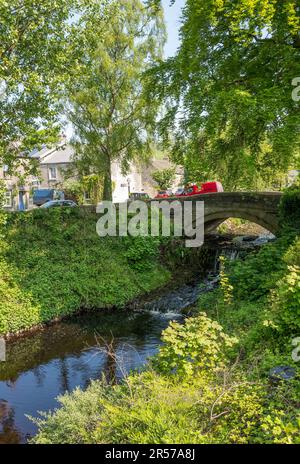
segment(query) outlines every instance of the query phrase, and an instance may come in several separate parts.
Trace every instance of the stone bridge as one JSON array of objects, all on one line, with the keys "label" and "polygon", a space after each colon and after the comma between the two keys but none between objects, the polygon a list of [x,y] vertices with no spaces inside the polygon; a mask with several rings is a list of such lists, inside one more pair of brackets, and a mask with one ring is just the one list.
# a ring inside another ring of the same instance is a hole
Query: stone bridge
[{"label": "stone bridge", "polygon": [[[188,200],[193,202],[204,201],[205,209],[205,233],[213,232],[222,222],[229,218],[238,218],[247,220],[260,225],[275,235],[279,227],[279,205],[282,194],[278,192],[225,192],[223,193],[218,193],[201,195],[197,195],[180,199]],[[172,198],[168,201],[173,201],[180,198]]]}]

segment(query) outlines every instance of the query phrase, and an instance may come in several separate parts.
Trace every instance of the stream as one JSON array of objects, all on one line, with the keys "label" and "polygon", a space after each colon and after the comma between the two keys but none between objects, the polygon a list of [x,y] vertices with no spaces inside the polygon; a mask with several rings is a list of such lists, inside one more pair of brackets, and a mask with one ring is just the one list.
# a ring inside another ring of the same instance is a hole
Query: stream
[{"label": "stream", "polygon": [[[56,398],[63,393],[72,391],[77,387],[86,388],[92,380],[100,379],[103,374],[109,379],[120,379],[132,369],[139,369],[147,362],[147,358],[156,353],[161,342],[161,334],[171,320],[183,321],[182,310],[191,307],[196,303],[200,293],[211,290],[217,283],[218,265],[219,254],[223,254],[229,259],[236,259],[239,253],[235,248],[217,249],[214,267],[206,279],[196,279],[191,283],[182,285],[178,288],[164,293],[153,301],[149,301],[130,311],[99,311],[72,317],[64,321],[47,327],[32,334],[7,342],[5,363],[0,363],[0,444],[12,444],[25,443],[38,432],[35,425],[26,416],[38,417],[38,411],[54,410],[59,404]],[[112,357],[107,354],[107,345],[113,352],[117,361],[112,361]]]},{"label": "stream", "polygon": [[[160,313],[155,311],[117,312],[101,312],[82,315],[46,328],[32,335],[7,343],[6,363],[0,364],[0,444],[9,443],[26,443],[28,439],[36,433],[36,426],[25,415],[37,417],[39,411],[52,410],[58,406],[56,397],[79,386],[84,389],[88,386],[91,380],[99,379],[103,373],[109,378],[121,378],[132,369],[138,368],[145,364],[148,358],[158,350],[162,330],[166,328],[171,320],[183,318],[179,313],[170,312]],[[114,364],[106,349],[107,344],[111,345],[118,361]]]}]

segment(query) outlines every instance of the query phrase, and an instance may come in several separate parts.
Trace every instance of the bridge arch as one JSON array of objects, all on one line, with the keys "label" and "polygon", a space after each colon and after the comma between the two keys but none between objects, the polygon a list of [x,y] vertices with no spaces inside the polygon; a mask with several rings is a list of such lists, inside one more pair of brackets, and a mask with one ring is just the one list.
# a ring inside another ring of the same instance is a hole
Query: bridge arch
[{"label": "bridge arch", "polygon": [[278,226],[274,220],[274,218],[258,217],[259,216],[244,211],[240,212],[232,211],[227,211],[225,212],[212,214],[205,216],[204,229],[205,227],[205,233],[209,233],[213,232],[225,221],[230,218],[234,218],[243,219],[253,223],[257,224],[270,232],[275,235],[278,230]]},{"label": "bridge arch", "polygon": [[207,194],[190,197],[185,199],[193,202],[204,201],[204,208],[205,214],[204,219],[205,233],[213,232],[221,223],[230,218],[237,218],[244,219],[259,225],[276,235],[279,229],[279,206],[282,195],[280,192],[225,192],[223,193]]}]

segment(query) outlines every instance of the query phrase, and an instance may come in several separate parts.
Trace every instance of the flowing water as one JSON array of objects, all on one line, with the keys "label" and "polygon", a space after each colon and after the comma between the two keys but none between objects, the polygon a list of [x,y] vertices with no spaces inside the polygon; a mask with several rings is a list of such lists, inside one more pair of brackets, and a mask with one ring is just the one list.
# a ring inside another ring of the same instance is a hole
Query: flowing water
[{"label": "flowing water", "polygon": [[[103,374],[109,379],[120,379],[131,370],[140,368],[147,362],[147,358],[156,353],[161,342],[161,333],[168,325],[171,320],[183,320],[182,310],[195,304],[200,293],[212,289],[217,282],[220,254],[230,259],[236,259],[239,252],[231,248],[216,251],[215,265],[211,272],[212,278],[199,287],[199,278],[192,284],[183,286],[149,302],[137,307],[138,311],[116,311],[106,312],[101,310],[69,319],[41,330],[31,335],[7,342],[6,362],[0,362],[0,443],[25,443],[37,432],[36,427],[26,416],[38,417],[38,411],[54,410],[58,405],[57,396],[73,390],[77,387],[86,388],[92,380],[99,379]],[[114,353],[113,357],[108,355],[107,350],[108,344],[110,352]]]},{"label": "flowing water", "polygon": [[[32,335],[7,343],[6,363],[0,363],[0,443],[24,443],[36,433],[36,427],[25,415],[38,416],[38,411],[52,410],[58,405],[56,397],[77,387],[86,388],[92,379],[98,379],[104,374],[109,378],[121,378],[129,371],[140,367],[146,363],[148,357],[156,352],[160,343],[161,331],[174,319],[181,320],[183,316],[174,311],[161,313],[149,307],[149,311],[131,312],[100,312],[73,318],[47,328]],[[107,344],[114,353],[118,362],[112,362],[112,357],[107,354]]]}]

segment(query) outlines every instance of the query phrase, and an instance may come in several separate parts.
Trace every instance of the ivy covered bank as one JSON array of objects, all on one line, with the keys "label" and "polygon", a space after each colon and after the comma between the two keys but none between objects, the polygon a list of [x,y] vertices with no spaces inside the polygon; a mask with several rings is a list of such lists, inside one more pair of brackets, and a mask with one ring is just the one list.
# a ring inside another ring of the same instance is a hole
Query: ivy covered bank
[{"label": "ivy covered bank", "polygon": [[[111,385],[103,381],[93,382],[86,391],[77,390],[60,398],[61,408],[38,419],[39,433],[34,439],[34,443],[149,443],[300,443],[300,364],[294,342],[300,335],[300,241],[297,235],[300,224],[300,191],[293,190],[286,193],[281,206],[282,232],[276,241],[264,246],[259,252],[225,267],[221,276],[221,285],[214,292],[202,296],[193,317],[187,319],[183,325],[174,322],[163,332],[163,346],[142,373],[131,373],[121,384]],[[270,369],[280,366],[289,366],[294,375],[287,381],[270,377]]]},{"label": "ivy covered bank", "polygon": [[35,210],[24,213],[1,213],[0,239],[0,336],[17,333],[31,328],[72,314],[81,310],[99,310],[99,308],[122,308],[126,303],[143,294],[165,285],[171,279],[171,273],[160,263],[159,240],[143,238],[123,238],[112,237],[100,238],[96,233],[96,224],[98,215],[79,209],[68,210],[54,208],[47,210]]}]

